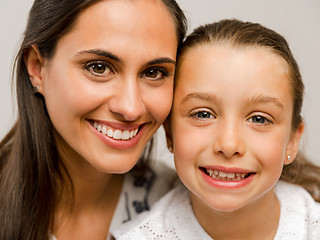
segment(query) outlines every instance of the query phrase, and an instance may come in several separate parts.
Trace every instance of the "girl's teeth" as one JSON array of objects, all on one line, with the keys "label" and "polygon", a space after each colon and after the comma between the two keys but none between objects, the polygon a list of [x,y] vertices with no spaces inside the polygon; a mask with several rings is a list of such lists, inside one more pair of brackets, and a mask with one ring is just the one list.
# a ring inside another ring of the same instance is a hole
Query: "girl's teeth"
[{"label": "girl's teeth", "polygon": [[235,177],[235,173],[227,173],[227,178],[234,178]]},{"label": "girl's teeth", "polygon": [[205,169],[206,174],[211,177],[218,180],[227,181],[239,181],[244,179],[248,176],[247,175],[246,173],[232,173],[228,172],[228,173],[221,171],[219,171],[215,169]]},{"label": "girl's teeth", "polygon": [[95,122],[94,121],[93,125],[96,129],[104,135],[106,135],[111,138],[113,138],[117,140],[128,140],[136,136],[138,132],[138,129],[132,130],[133,131],[125,130],[126,131],[117,130],[107,129],[107,127],[101,125]]},{"label": "girl's teeth", "polygon": [[227,173],[220,171],[219,172],[219,176],[223,178],[223,177],[227,177]]}]

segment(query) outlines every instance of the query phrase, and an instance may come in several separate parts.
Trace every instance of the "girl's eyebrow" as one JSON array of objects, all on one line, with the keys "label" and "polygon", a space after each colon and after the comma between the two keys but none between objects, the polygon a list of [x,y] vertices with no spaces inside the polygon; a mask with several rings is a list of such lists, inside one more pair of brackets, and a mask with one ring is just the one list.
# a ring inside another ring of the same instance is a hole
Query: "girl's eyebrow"
[{"label": "girl's eyebrow", "polygon": [[284,106],[278,98],[264,95],[262,94],[260,94],[253,97],[248,100],[248,105],[249,103],[264,104],[269,103],[273,104],[277,106],[281,109],[283,110],[284,108]]},{"label": "girl's eyebrow", "polygon": [[[262,94],[260,94],[248,99],[247,104],[253,104],[251,103],[258,104],[273,104],[277,106],[281,109],[283,110],[284,108],[284,106],[278,98],[264,95]],[[184,97],[181,102],[182,104],[188,101],[193,99],[197,99],[209,102],[217,102],[218,100],[217,96],[216,95],[212,93],[196,92],[191,92]]]},{"label": "girl's eyebrow", "polygon": [[188,94],[182,99],[181,104],[182,102],[182,104],[190,100],[195,99],[199,99],[205,101],[212,102],[217,101],[217,98],[215,94],[211,94],[202,92],[192,92]]}]

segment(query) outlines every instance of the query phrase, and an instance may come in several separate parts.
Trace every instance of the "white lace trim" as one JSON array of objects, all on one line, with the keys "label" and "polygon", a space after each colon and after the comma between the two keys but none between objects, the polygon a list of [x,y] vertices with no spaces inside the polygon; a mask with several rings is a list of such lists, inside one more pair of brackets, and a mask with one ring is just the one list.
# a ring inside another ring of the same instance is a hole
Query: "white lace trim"
[{"label": "white lace trim", "polygon": [[[117,240],[122,240],[137,239],[141,240],[145,239],[170,240],[213,240],[204,230],[200,225],[195,217],[192,209],[188,192],[182,185],[173,190],[160,200],[154,207],[151,212],[145,213],[140,216],[135,220],[121,227],[113,233]],[[280,219],[278,229],[275,240],[320,240],[320,204],[315,202],[309,194],[303,188],[280,181],[276,187],[276,194],[279,199],[281,207]]]}]

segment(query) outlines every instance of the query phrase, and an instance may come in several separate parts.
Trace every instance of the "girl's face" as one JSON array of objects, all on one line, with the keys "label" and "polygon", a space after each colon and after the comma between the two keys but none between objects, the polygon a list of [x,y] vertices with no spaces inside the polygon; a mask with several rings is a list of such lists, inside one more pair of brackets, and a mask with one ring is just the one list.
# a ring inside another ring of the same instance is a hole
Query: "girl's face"
[{"label": "girl's face", "polygon": [[167,117],[171,107],[177,43],[175,25],[172,17],[162,2],[145,0],[135,1],[110,1],[101,1],[82,12],[72,29],[58,41],[57,47],[53,59],[44,61],[41,71],[40,93],[44,96],[49,115],[57,133],[58,144],[63,155],[71,155],[79,158],[78,165],[89,163],[96,168],[104,172],[117,173],[123,173],[131,169],[138,159],[148,141]]},{"label": "girl's face", "polygon": [[289,78],[288,67],[283,59],[269,50],[261,47],[233,47],[227,44],[205,45],[193,47],[186,52],[178,71],[171,122],[173,148],[177,173],[183,182],[191,192],[193,207],[202,209],[203,204],[212,211],[232,212],[254,203],[260,202],[274,196],[273,189],[281,174],[283,165],[289,163],[288,154],[293,160],[296,155],[299,140],[304,126],[300,126],[298,131],[293,134],[291,130],[291,123],[293,108],[293,98]]}]

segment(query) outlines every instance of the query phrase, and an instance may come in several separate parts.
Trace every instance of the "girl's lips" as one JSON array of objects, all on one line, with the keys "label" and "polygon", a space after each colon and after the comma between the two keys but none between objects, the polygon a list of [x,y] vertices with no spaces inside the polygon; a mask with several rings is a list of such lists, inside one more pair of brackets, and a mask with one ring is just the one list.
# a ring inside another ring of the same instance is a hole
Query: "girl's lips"
[{"label": "girl's lips", "polygon": [[229,173],[233,172],[246,173],[250,173],[251,171],[246,169],[233,167],[232,168],[221,166],[214,166],[204,165],[206,166],[202,166],[199,168],[204,168],[209,169],[221,171]]},{"label": "girl's lips", "polygon": [[250,183],[253,179],[255,175],[255,172],[251,172],[248,170],[237,168],[227,168],[219,166],[215,167],[199,167],[199,169],[206,182],[215,187],[224,188],[239,188],[244,186]]}]

